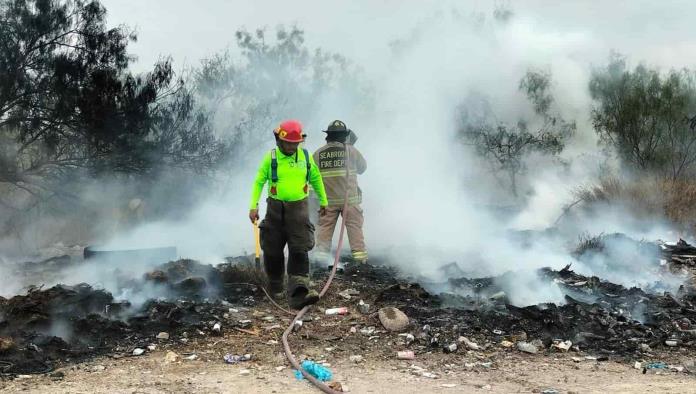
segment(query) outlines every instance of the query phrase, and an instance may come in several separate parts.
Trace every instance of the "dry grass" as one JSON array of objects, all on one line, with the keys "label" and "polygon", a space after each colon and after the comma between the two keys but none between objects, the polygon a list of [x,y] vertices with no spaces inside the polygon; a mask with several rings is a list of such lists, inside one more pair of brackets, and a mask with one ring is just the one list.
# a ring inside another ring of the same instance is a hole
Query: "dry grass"
[{"label": "dry grass", "polygon": [[648,178],[630,181],[621,180],[615,177],[605,177],[598,184],[576,190],[575,196],[587,206],[603,203],[608,204],[621,204],[635,213],[637,217],[665,217],[683,230],[696,234],[696,180],[679,180]]}]

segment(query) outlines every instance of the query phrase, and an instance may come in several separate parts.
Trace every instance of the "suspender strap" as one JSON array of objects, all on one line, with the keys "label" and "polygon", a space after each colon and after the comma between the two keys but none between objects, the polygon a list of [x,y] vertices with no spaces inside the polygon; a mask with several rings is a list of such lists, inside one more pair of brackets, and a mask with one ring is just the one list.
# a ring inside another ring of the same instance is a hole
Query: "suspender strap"
[{"label": "suspender strap", "polygon": [[277,183],[278,181],[278,163],[276,155],[276,150],[275,148],[271,150],[271,179],[272,183]]},{"label": "suspender strap", "polygon": [[304,157],[305,155],[306,167],[307,170],[306,175],[306,182],[309,183],[310,181],[310,174],[311,166],[309,154],[307,150],[305,149],[303,149]]}]

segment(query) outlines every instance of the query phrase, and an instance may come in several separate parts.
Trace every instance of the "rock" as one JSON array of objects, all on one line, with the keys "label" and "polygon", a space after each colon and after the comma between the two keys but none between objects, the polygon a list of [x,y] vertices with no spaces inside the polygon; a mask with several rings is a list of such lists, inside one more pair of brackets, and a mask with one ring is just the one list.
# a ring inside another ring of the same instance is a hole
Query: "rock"
[{"label": "rock", "polygon": [[527,342],[522,341],[517,343],[517,349],[523,352],[529,353],[531,354],[535,354],[538,352],[538,348],[532,344],[528,342]]},{"label": "rock", "polygon": [[166,352],[164,359],[165,364],[177,362],[179,359],[179,355],[176,353],[170,350]]},{"label": "rock", "polygon": [[95,365],[89,368],[89,372],[100,372],[105,370],[107,368],[103,365]]},{"label": "rock", "polygon": [[351,355],[349,359],[351,360],[349,361],[356,363],[360,363],[364,361],[364,360],[363,356],[359,355]]},{"label": "rock", "polygon": [[380,321],[385,328],[390,331],[395,332],[401,331],[407,328],[409,324],[409,320],[406,314],[396,308],[392,307],[386,307],[379,310],[378,316]]},{"label": "rock", "polygon": [[285,366],[279,366],[275,367],[275,370],[278,372],[280,372],[284,370],[285,368]]},{"label": "rock", "polygon": [[652,350],[649,345],[643,343],[639,345],[639,349],[643,352],[651,352]]},{"label": "rock", "polygon": [[157,334],[156,338],[159,340],[168,340],[170,336],[169,333],[165,332],[161,332]]},{"label": "rock", "polygon": [[513,346],[514,344],[515,343],[506,340],[502,340],[504,341],[501,341],[500,345],[505,348],[509,348]]},{"label": "rock", "polygon": [[469,339],[463,336],[458,337],[458,342],[465,345],[468,349],[477,351],[480,350],[480,349],[479,345],[474,342],[470,341]]},{"label": "rock", "polygon": [[145,352],[144,349],[139,348],[135,348],[132,353],[135,356],[139,356],[143,354]]},{"label": "rock", "polygon": [[491,390],[492,388],[492,386],[488,384],[480,386],[481,389],[484,390]]}]

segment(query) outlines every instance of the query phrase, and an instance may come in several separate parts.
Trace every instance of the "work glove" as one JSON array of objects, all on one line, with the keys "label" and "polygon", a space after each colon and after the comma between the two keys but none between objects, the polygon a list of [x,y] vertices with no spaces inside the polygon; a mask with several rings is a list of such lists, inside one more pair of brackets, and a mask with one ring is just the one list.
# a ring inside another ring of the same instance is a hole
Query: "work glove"
[{"label": "work glove", "polygon": [[258,209],[251,209],[249,212],[249,218],[252,224],[257,223],[255,222],[259,219],[258,210]]}]

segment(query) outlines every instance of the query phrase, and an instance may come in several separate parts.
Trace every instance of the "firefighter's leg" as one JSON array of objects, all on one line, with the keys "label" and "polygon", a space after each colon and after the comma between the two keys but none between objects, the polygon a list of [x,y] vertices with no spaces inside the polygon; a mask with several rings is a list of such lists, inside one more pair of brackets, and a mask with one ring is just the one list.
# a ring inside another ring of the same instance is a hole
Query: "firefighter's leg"
[{"label": "firefighter's leg", "polygon": [[286,228],[289,253],[287,272],[288,272],[288,294],[289,304],[291,308],[299,309],[307,305],[318,302],[318,293],[310,288],[308,252],[314,247],[314,227],[309,220],[307,200],[302,201],[285,203],[285,224]]},{"label": "firefighter's leg", "polygon": [[362,208],[358,205],[349,205],[345,216],[347,233],[351,249],[352,257],[354,261],[362,263],[366,262],[368,258],[363,232],[364,218]]},{"label": "firefighter's leg", "polygon": [[325,215],[319,216],[318,225],[318,229],[316,237],[316,247],[314,253],[314,261],[325,266],[330,261],[331,253],[331,244],[337,221],[340,213],[341,207],[334,207],[328,206]]},{"label": "firefighter's leg", "polygon": [[272,199],[268,199],[267,211],[265,218],[259,225],[261,246],[263,251],[264,268],[269,282],[269,292],[275,296],[283,292],[284,288],[285,259],[284,252],[286,241],[285,230],[283,224],[283,208],[282,203]]}]

